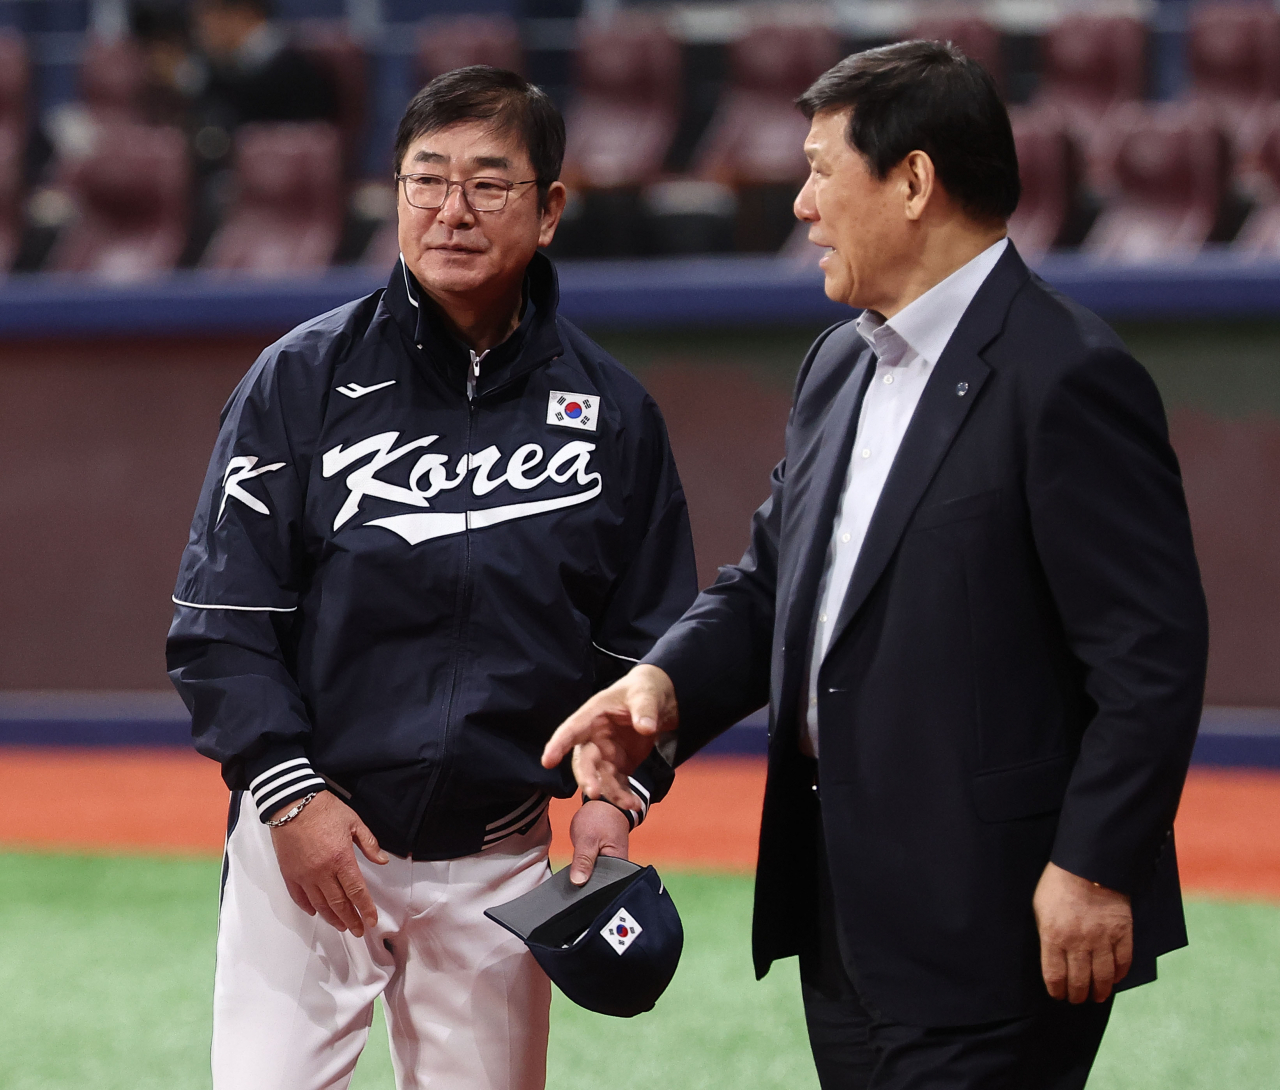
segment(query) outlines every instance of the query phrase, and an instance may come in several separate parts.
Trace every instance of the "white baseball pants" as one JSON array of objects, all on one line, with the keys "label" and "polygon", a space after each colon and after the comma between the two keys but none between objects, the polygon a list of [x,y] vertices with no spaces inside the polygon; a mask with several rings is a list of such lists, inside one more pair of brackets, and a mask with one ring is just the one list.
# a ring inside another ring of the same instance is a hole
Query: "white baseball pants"
[{"label": "white baseball pants", "polygon": [[227,846],[227,875],[220,911],[215,979],[212,1060],[214,1090],[340,1090],[347,1087],[370,1027],[376,996],[382,996],[398,1090],[543,1090],[551,993],[549,980],[520,941],[483,915],[483,910],[523,894],[549,877],[550,824],[546,816],[528,833],[502,841],[482,853],[450,861],[420,862],[394,856],[382,867],[355,851],[378,911],[378,922],[360,940],[302,912],[288,895],[269,836],[247,795]]}]

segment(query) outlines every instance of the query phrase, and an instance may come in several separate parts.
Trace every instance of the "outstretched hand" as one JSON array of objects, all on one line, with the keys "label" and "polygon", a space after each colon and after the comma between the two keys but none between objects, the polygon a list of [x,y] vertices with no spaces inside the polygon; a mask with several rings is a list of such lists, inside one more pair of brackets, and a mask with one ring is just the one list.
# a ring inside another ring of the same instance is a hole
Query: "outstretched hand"
[{"label": "outstretched hand", "polygon": [[558,728],[543,751],[542,763],[545,768],[556,768],[569,753],[573,753],[573,772],[580,787],[590,798],[604,798],[626,810],[643,811],[643,804],[629,786],[628,777],[651,752],[660,733],[675,730],[678,720],[676,695],[670,677],[657,667],[641,663],[613,685],[596,694]]}]

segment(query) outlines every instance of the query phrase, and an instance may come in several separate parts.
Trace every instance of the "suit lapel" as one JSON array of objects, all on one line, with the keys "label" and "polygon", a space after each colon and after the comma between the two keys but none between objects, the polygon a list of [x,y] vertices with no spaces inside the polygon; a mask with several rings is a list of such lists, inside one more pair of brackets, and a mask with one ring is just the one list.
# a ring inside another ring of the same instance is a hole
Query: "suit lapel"
[{"label": "suit lapel", "polygon": [[863,346],[833,402],[820,431],[810,443],[805,460],[798,466],[788,465],[788,504],[782,534],[783,545],[794,542],[798,545],[790,562],[782,565],[789,576],[781,588],[780,603],[786,615],[782,618],[784,637],[789,646],[798,647],[810,622],[830,540],[831,528],[842,491],[868,377],[874,369],[874,355],[859,337],[858,344]]},{"label": "suit lapel", "polygon": [[896,550],[909,521],[986,382],[990,369],[979,353],[999,334],[1013,296],[1030,275],[1011,244],[971,303],[931,375],[906,432],[874,512],[828,646],[833,648],[864,602]]},{"label": "suit lapel", "polygon": [[[783,520],[776,622],[785,647],[781,676],[775,680],[773,696],[775,724],[782,735],[793,730],[817,593],[830,540],[831,529],[845,480],[863,398],[875,369],[875,356],[850,322],[848,328],[856,340],[846,346],[830,366],[828,383],[816,382],[804,392],[805,400],[831,398],[830,408],[796,461],[788,460],[787,494]],[[842,373],[845,381],[835,385]],[[826,386],[835,388],[829,395]]]}]

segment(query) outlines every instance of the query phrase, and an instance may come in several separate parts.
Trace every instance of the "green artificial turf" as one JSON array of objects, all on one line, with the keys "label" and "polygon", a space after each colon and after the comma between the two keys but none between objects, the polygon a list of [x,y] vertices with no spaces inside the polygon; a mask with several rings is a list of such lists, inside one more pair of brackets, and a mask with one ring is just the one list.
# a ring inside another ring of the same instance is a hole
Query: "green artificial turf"
[{"label": "green artificial turf", "polygon": [[[207,860],[0,854],[0,1086],[8,1090],[187,1090],[207,1088],[210,993],[216,924],[217,864]],[[619,1090],[660,1085],[672,1090],[816,1090],[807,1050],[793,962],[781,965],[761,984],[752,980],[747,945],[751,881],[740,877],[672,873],[665,876],[686,923],[686,949],[679,974],[653,1013],[631,1020],[606,1019],[583,1012],[556,995],[547,1086],[553,1090],[596,1090],[605,1082]],[[1090,1086],[1091,1090],[1273,1090],[1280,1063],[1280,906],[1195,901],[1188,906],[1193,947],[1161,960],[1162,982],[1121,996]],[[385,1034],[380,1018],[352,1085],[358,1090],[389,1090],[392,1086]]]}]

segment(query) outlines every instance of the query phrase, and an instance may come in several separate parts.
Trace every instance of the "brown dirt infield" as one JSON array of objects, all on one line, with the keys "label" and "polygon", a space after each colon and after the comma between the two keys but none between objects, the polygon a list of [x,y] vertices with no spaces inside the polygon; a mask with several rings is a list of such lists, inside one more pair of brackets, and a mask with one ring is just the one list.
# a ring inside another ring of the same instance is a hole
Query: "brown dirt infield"
[{"label": "brown dirt infield", "polygon": [[[227,792],[211,762],[182,750],[4,749],[0,751],[0,847],[13,850],[218,854],[225,830]],[[1280,772],[1193,769],[1177,822],[1179,857],[1185,888],[1198,893],[1280,900]],[[682,868],[750,871],[754,862],[765,767],[762,758],[699,758],[682,767],[673,791],[632,838],[632,856],[640,861]],[[567,860],[568,822],[577,804],[573,800],[555,801],[552,808],[556,861]]]}]

